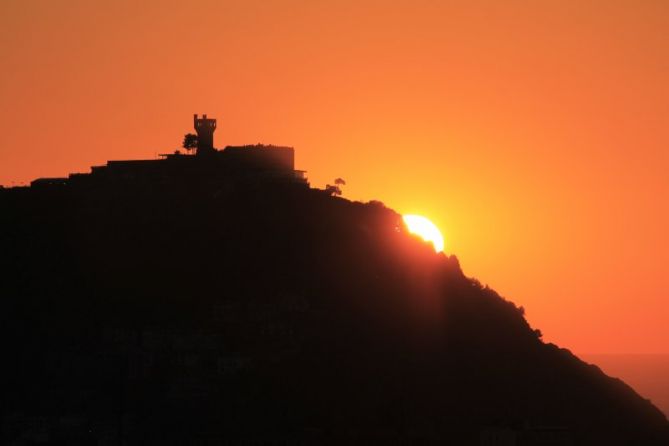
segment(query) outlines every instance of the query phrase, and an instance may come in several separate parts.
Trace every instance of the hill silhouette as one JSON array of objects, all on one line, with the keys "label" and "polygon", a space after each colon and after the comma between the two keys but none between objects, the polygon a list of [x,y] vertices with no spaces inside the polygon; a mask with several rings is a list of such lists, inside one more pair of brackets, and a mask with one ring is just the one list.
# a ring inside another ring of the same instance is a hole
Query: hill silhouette
[{"label": "hill silhouette", "polygon": [[104,188],[66,187],[0,189],[1,307],[3,365],[2,392],[2,444],[398,444],[492,445],[496,444],[669,445],[669,425],[664,415],[621,381],[609,377],[558,346],[546,344],[524,318],[522,309],[463,273],[455,257],[434,253],[432,247],[409,235],[397,213],[378,202],[352,202],[317,189],[278,183],[238,182],[219,187],[191,178],[156,188],[143,185]]}]

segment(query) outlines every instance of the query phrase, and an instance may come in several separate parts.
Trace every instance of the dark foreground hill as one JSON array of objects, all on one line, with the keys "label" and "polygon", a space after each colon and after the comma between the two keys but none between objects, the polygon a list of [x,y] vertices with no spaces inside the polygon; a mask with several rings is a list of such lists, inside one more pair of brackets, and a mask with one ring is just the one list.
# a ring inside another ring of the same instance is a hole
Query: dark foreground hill
[{"label": "dark foreground hill", "polygon": [[2,373],[1,392],[2,444],[256,444],[669,445],[669,425],[662,413],[628,387],[555,345],[545,344],[527,324],[520,309],[462,273],[456,258],[435,254],[430,247],[407,234],[398,214],[378,203],[355,203],[304,187],[240,186],[215,189],[184,184],[160,189],[130,187],[98,192],[64,188],[0,190]]}]

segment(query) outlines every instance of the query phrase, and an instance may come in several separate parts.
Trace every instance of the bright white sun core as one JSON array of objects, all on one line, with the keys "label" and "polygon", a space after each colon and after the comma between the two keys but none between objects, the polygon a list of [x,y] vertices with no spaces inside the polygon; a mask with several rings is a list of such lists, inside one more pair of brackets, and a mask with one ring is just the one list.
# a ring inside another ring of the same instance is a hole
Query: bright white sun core
[{"label": "bright white sun core", "polygon": [[403,220],[407,227],[410,233],[417,235],[426,241],[432,243],[436,252],[443,252],[444,248],[444,242],[443,237],[439,229],[430,220],[423,216],[407,214],[408,215],[403,215]]}]

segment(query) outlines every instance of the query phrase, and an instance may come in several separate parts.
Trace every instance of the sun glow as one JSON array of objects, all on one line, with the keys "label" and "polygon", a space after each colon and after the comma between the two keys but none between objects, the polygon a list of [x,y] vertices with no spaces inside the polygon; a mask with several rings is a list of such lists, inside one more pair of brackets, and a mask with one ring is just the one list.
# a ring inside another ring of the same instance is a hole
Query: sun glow
[{"label": "sun glow", "polygon": [[444,248],[444,242],[443,237],[439,229],[427,218],[419,215],[411,215],[409,214],[402,217],[410,233],[417,235],[426,241],[432,243],[436,252],[443,252]]}]

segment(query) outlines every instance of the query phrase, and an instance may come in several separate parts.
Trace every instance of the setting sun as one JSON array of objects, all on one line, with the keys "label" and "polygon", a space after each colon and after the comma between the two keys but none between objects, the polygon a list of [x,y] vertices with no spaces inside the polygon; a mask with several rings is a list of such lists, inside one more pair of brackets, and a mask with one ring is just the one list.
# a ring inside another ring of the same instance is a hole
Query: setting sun
[{"label": "setting sun", "polygon": [[403,219],[410,233],[417,235],[424,240],[432,243],[436,252],[443,252],[444,248],[444,242],[443,237],[439,229],[427,218],[419,215],[404,215]]}]

